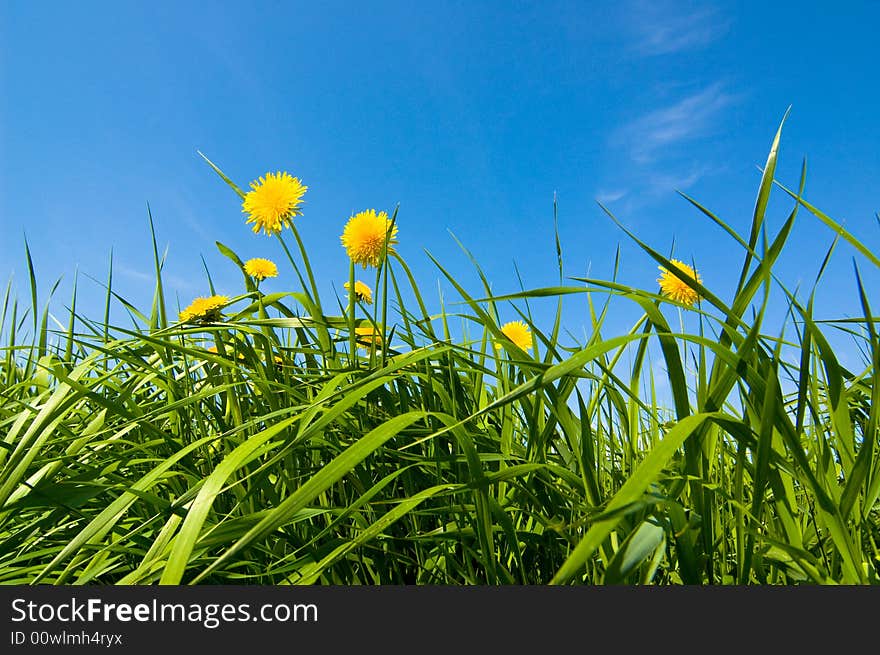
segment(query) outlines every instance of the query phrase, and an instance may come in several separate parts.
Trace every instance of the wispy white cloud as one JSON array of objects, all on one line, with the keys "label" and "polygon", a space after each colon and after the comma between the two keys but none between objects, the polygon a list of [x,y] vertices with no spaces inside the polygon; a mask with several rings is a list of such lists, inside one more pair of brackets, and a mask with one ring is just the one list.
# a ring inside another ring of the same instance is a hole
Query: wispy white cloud
[{"label": "wispy white cloud", "polygon": [[[609,156],[615,168],[622,169],[614,181],[603,181],[595,194],[596,199],[624,214],[630,214],[667,198],[675,191],[686,191],[723,167],[713,156],[716,136],[721,133],[731,109],[741,98],[741,93],[732,91],[727,80],[717,78],[701,81],[679,79],[662,73],[655,78],[640,100],[640,113],[632,114],[609,137]],[[659,57],[709,47],[727,34],[732,20],[718,9],[706,4],[664,0],[624,0],[623,30],[629,42],[629,52],[639,57]]]},{"label": "wispy white cloud", "polygon": [[648,182],[651,191],[655,193],[662,193],[674,190],[684,191],[692,187],[701,179],[712,171],[707,167],[704,166],[683,172],[665,172],[651,171],[648,175]]},{"label": "wispy white cloud", "polygon": [[667,198],[676,191],[686,192],[703,179],[719,172],[724,166],[709,166],[689,167],[683,164],[676,165],[668,164],[661,170],[656,170],[650,167],[634,169],[631,173],[630,178],[634,192],[625,194],[615,200],[607,200],[607,194],[600,191],[595,194],[595,199],[623,216],[632,215],[655,204],[660,198]]},{"label": "wispy white cloud", "polygon": [[611,190],[601,190],[597,192],[596,197],[597,201],[603,204],[610,204],[622,199],[628,195],[629,191],[628,189],[613,189]]},{"label": "wispy white cloud", "polygon": [[215,234],[196,214],[194,210],[195,204],[181,193],[178,193],[171,196],[169,200],[173,214],[177,219],[186,225],[207,244],[213,245]]},{"label": "wispy white cloud", "polygon": [[155,281],[155,275],[142,271],[131,268],[121,264],[115,263],[114,266],[115,271],[113,271],[126,277],[140,281],[153,282]]},{"label": "wispy white cloud", "polygon": [[653,2],[636,2],[629,15],[637,18],[632,19],[631,26],[635,33],[634,48],[638,54],[646,56],[666,55],[705,47],[717,40],[726,33],[730,25],[730,21],[722,16],[716,9],[709,7],[701,7],[684,13],[679,6]]},{"label": "wispy white cloud", "polygon": [[[621,127],[611,136],[610,145],[620,158],[618,162],[628,162],[626,176],[619,185],[607,186],[596,192],[596,199],[605,204],[616,203],[615,210],[628,215],[653,204],[661,197],[667,197],[675,191],[686,191],[706,177],[716,173],[724,167],[704,152],[723,125],[729,108],[739,99],[739,95],[728,91],[720,81],[699,90],[693,91],[663,106],[650,110]],[[629,194],[624,189],[638,190]],[[699,157],[694,156],[695,151],[702,153]]]},{"label": "wispy white cloud", "polygon": [[[163,285],[179,291],[194,292],[200,288],[190,280],[177,275],[167,273],[162,271]],[[118,264],[114,264],[114,272],[128,278],[153,285],[155,284],[155,275],[151,271],[150,273]]]},{"label": "wispy white cloud", "polygon": [[722,112],[735,101],[736,97],[724,90],[723,84],[716,82],[703,90],[687,96],[670,105],[651,111],[622,128],[615,136],[615,140],[627,148],[632,159],[638,163],[649,163],[658,158],[662,151],[683,142],[708,135],[719,125]]}]

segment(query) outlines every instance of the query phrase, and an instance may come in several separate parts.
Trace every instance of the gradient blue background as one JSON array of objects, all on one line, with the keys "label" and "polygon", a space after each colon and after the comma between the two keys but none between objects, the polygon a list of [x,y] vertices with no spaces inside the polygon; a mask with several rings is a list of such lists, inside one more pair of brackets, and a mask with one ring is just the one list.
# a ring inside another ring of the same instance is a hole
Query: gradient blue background
[{"label": "gradient blue background", "polygon": [[[277,242],[249,232],[238,199],[195,153],[204,151],[242,187],[268,170],[288,170],[309,186],[300,230],[313,258],[322,293],[332,294],[347,278],[347,260],[337,238],[348,215],[368,207],[390,210],[399,202],[400,248],[436,309],[438,273],[423,252],[427,247],[477,295],[476,275],[449,230],[474,252],[499,294],[517,290],[516,263],[528,288],[557,283],[551,206],[556,192],[566,274],[610,278],[616,246],[622,246],[621,281],[656,290],[657,267],[618,230],[595,203],[600,200],[653,247],[697,264],[706,284],[723,298],[730,298],[743,256],[721,231],[675,194],[676,188],[697,198],[737,229],[747,231],[763,162],[781,116],[793,106],[783,137],[778,179],[794,187],[803,157],[809,160],[806,197],[872,246],[880,249],[875,214],[880,208],[880,91],[877,50],[880,3],[435,2],[272,2],[38,3],[6,1],[0,5],[0,275],[14,274],[20,293],[26,288],[24,235],[33,253],[43,301],[54,279],[63,275],[56,311],[62,321],[75,269],[102,280],[113,248],[118,292],[146,310],[153,291],[146,203],[151,206],[161,247],[170,246],[165,270],[172,310],[207,291],[199,253],[204,255],[221,293],[238,294],[241,276],[213,245],[219,239],[244,257],[265,256],[278,260],[286,277],[266,283],[269,291],[291,287]],[[811,284],[833,234],[803,211],[777,273],[791,286]],[[816,302],[821,318],[858,314],[850,246],[839,247]],[[95,318],[104,293],[99,285],[80,279],[81,308]],[[581,335],[585,324],[583,300],[571,301],[566,326]],[[779,226],[792,205],[778,192],[770,210],[770,226]],[[608,321],[625,329],[636,312],[623,303]],[[860,262],[878,307],[877,273]]]}]

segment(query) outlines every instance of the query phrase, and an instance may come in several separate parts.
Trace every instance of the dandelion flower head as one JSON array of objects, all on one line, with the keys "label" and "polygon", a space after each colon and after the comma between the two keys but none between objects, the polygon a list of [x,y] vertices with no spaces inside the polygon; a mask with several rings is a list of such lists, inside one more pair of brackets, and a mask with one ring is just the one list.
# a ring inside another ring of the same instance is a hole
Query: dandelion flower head
[{"label": "dandelion flower head", "polygon": [[184,322],[198,320],[216,320],[220,318],[220,311],[229,301],[228,296],[216,295],[208,297],[196,297],[189,306],[179,313],[179,321]]},{"label": "dandelion flower head", "polygon": [[361,326],[355,328],[356,340],[359,346],[366,348],[371,346],[380,347],[382,344],[382,337],[380,332],[371,326]]},{"label": "dandelion flower head", "polygon": [[[357,300],[368,304],[372,304],[372,291],[368,285],[358,280],[355,283],[355,295]],[[346,290],[350,290],[350,284],[347,282],[343,285]]]},{"label": "dandelion flower head", "polygon": [[260,281],[270,277],[276,277],[278,274],[277,266],[271,260],[260,258],[253,258],[244,263],[244,268],[245,272],[256,280]]},{"label": "dandelion flower head", "polygon": [[380,265],[387,234],[388,244],[387,253],[393,252],[393,244],[396,244],[397,227],[395,223],[392,228],[392,223],[385,212],[377,212],[371,209],[358,213],[350,218],[346,224],[341,239],[342,244],[346,251],[348,256],[353,263],[360,264],[365,268],[369,266],[376,267]]},{"label": "dandelion flower head", "polygon": [[291,225],[293,217],[302,213],[299,209],[301,199],[308,187],[302,184],[299,179],[285,172],[269,173],[250,183],[251,190],[246,194],[242,207],[244,211],[249,217],[246,223],[253,223],[253,232],[258,233],[261,229],[269,236],[280,233],[282,229]]},{"label": "dandelion flower head", "polygon": [[[531,333],[528,326],[523,321],[512,321],[501,326],[501,331],[510,341],[523,350],[527,351],[531,349],[532,345],[532,340]],[[496,342],[496,348],[501,348],[502,344]]]},{"label": "dandelion flower head", "polygon": [[[660,266],[661,274],[658,280],[662,294],[678,302],[689,306],[694,304],[699,298],[699,294],[686,282],[678,277],[665,267]],[[702,283],[701,277],[692,267],[679,260],[672,259],[670,262],[677,270],[685,276],[698,283]]]}]

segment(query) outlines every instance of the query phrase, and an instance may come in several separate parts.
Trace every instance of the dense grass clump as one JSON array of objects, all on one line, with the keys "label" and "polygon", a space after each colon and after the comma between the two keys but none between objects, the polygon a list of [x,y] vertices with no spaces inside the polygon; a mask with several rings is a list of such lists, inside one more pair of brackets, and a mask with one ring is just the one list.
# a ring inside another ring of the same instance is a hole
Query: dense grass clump
[{"label": "dense grass clump", "polygon": [[[867,295],[855,271],[864,317],[835,323],[814,321],[814,289],[805,297],[789,290],[773,271],[800,210],[806,210],[847,241],[874,267],[880,260],[842,227],[802,198],[804,183],[790,191],[774,180],[779,131],[764,169],[749,233],[741,236],[695,201],[689,201],[742,249],[743,264],[734,296],[717,298],[690,273],[628,233],[666,272],[663,295],[603,280],[564,278],[560,262],[560,285],[498,298],[485,286],[469,292],[434,261],[462,301],[466,337],[453,332],[450,313],[431,314],[407,263],[394,250],[397,216],[368,211],[351,218],[342,240],[352,259],[347,298],[322,300],[293,217],[305,187],[285,173],[245,194],[214,167],[244,201],[255,227],[275,235],[288,257],[284,274],[300,283],[288,293],[264,294],[259,282],[278,272],[273,261],[241,261],[227,246],[217,246],[243,272],[242,294],[229,298],[212,294],[185,309],[177,320],[168,313],[155,239],[156,286],[153,306],[144,313],[114,293],[110,274],[104,320],[78,315],[75,290],[66,330],[50,329],[48,309],[39,310],[33,273],[31,304],[19,303],[7,287],[0,323],[0,582],[8,584],[164,583],[343,584],[716,584],[877,583],[880,570],[880,451],[878,445],[880,339]],[[562,301],[584,299],[591,322],[584,342],[563,340]],[[862,346],[864,369],[850,372],[839,362],[825,332],[847,330]],[[608,335],[602,329],[612,303],[635,303],[642,315],[628,334]],[[793,209],[777,233],[768,234],[764,214],[773,188],[792,197]],[[772,289],[788,300],[785,331],[768,335],[762,326]],[[532,298],[556,299],[556,320],[549,326],[535,324],[527,307]],[[661,356],[671,402],[661,408],[650,354]],[[688,332],[666,319],[670,309],[693,316],[699,328]],[[123,303],[134,327],[108,324],[112,303]],[[520,308],[518,325],[500,323],[501,304]],[[367,271],[366,286],[354,273]]]}]

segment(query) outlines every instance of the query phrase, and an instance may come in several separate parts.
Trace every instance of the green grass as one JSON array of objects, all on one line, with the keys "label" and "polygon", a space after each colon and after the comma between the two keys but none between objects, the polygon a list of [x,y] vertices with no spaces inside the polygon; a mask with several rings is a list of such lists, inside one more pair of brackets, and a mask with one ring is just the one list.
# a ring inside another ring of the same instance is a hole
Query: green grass
[{"label": "green grass", "polygon": [[[725,232],[744,259],[734,295],[727,300],[700,286],[701,304],[686,309],[652,292],[604,280],[564,278],[558,237],[559,286],[494,297],[480,267],[481,289],[467,291],[434,259],[439,271],[460,296],[433,315],[405,261],[393,252],[369,282],[377,294],[375,306],[319,297],[305,246],[294,229],[279,238],[288,258],[284,278],[300,282],[289,293],[263,294],[248,276],[217,322],[180,324],[166,302],[160,254],[154,234],[155,294],[149,311],[141,311],[113,291],[112,261],[106,284],[106,310],[98,321],[77,313],[75,288],[65,326],[51,319],[48,304],[41,306],[28,250],[31,298],[21,303],[7,285],[0,321],[0,584],[800,584],[877,584],[880,571],[880,449],[878,443],[880,336],[857,267],[854,286],[865,316],[833,322],[814,319],[815,286],[805,295],[789,290],[773,270],[799,214],[820,222],[858,251],[860,265],[879,266],[880,259],[800,194],[774,181],[780,126],[763,172],[749,234],[741,236],[693,199],[682,199]],[[532,329],[534,348],[524,352],[503,337],[498,314],[513,305]],[[827,331],[844,331],[860,344],[865,366],[852,372],[837,360]],[[561,323],[563,301],[586,307],[588,339],[576,342]],[[642,315],[627,334],[605,334],[605,318],[620,304],[634,305]],[[771,191],[791,197],[791,215],[773,234],[764,221]],[[352,348],[354,324],[379,326],[388,348]],[[786,299],[786,325],[770,334],[763,324],[772,292]],[[534,324],[528,301],[557,302],[553,325]],[[131,326],[109,324],[110,305],[125,307]],[[663,369],[671,401],[662,407],[656,370]],[[620,226],[660,266],[668,259]],[[217,244],[235,267],[243,264],[229,248]]]}]

